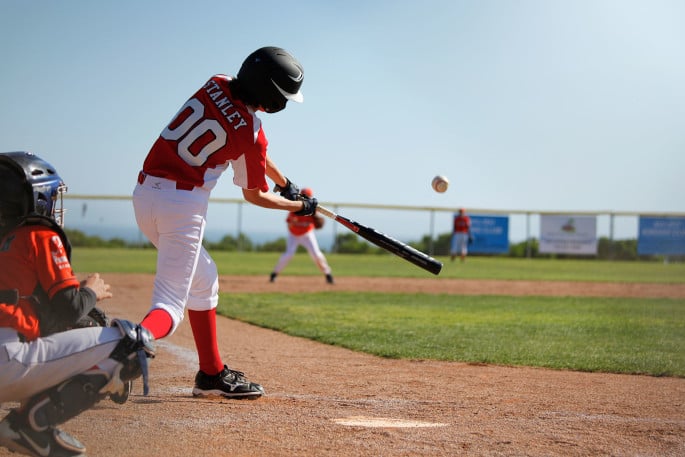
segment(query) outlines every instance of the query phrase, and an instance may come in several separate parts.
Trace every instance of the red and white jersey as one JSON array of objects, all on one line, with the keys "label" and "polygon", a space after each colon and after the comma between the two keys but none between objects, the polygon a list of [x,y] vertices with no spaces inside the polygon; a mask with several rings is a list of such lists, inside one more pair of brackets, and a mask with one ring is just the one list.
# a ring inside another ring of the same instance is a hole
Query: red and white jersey
[{"label": "red and white jersey", "polygon": [[304,216],[300,216],[292,212],[288,214],[286,221],[290,232],[291,233],[296,236],[301,236],[311,231],[315,228],[314,225],[314,218],[312,215]]},{"label": "red and white jersey", "polygon": [[259,189],[266,193],[269,189],[265,176],[266,166],[266,154],[268,142],[262,129],[261,122],[254,112],[240,101],[232,98],[229,88],[230,77],[223,75],[213,75],[181,108],[153,145],[144,163],[143,172],[149,175],[165,178],[190,186],[201,187],[209,191],[214,188],[220,175],[231,165],[234,170],[234,184],[245,189]]}]

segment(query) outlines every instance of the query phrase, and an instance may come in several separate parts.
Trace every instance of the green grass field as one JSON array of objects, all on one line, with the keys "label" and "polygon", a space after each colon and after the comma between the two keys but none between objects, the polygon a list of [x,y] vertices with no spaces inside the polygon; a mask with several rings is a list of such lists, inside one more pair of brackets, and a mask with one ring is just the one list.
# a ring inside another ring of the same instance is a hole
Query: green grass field
[{"label": "green grass field", "polygon": [[222,294],[219,309],[222,314],[247,322],[287,333],[384,357],[440,360],[534,366],[576,370],[675,376],[685,376],[685,300],[581,298],[567,297],[516,297],[327,292],[307,294]]},{"label": "green grass field", "polygon": [[[514,297],[332,292],[297,294],[221,294],[219,310],[224,315],[283,332],[386,357],[446,360],[546,367],[560,369],[685,377],[685,299],[665,299],[562,297]],[[465,264],[446,262],[443,272],[437,277],[391,255],[328,255],[336,277],[353,276],[446,278],[635,282],[662,283],[685,283],[685,265],[644,262],[613,262],[586,260],[542,260],[471,257]],[[154,273],[155,252],[150,250],[105,249],[81,249],[74,251],[73,262],[76,271]],[[247,274],[267,277],[278,257],[277,253],[235,253],[213,253],[221,275]],[[306,254],[298,254],[283,274],[292,275],[320,275]]]},{"label": "green grass field", "polygon": [[[336,276],[444,278],[520,280],[542,280],[666,283],[685,283],[685,263],[630,262],[583,260],[551,260],[483,257],[470,257],[464,265],[444,257],[437,258],[444,262],[444,268],[437,277],[393,255],[373,255],[329,254],[327,256]],[[156,250],[147,249],[78,248],[73,251],[72,260],[76,271],[155,273]],[[220,251],[211,253],[222,275],[268,275],[279,257],[280,253],[241,253]],[[318,271],[305,253],[298,253],[285,271],[289,275],[319,275]]]}]

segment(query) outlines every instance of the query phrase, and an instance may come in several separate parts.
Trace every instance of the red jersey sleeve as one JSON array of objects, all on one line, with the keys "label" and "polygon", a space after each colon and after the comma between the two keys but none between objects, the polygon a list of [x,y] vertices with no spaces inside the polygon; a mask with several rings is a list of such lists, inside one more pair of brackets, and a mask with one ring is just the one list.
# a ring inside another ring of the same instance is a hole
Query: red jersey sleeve
[{"label": "red jersey sleeve", "polygon": [[46,228],[43,230],[35,230],[33,233],[33,241],[36,254],[36,264],[39,282],[50,298],[52,298],[59,291],[67,287],[79,287],[80,283],[74,273],[61,238],[58,234]]}]

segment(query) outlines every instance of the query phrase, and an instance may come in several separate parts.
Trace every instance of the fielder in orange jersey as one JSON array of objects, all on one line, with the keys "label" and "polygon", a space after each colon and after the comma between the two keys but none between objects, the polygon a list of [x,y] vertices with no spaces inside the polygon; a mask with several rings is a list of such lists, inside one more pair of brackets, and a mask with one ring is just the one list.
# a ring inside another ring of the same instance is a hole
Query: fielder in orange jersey
[{"label": "fielder in orange jersey", "polygon": [[34,154],[20,151],[0,154],[0,403],[19,402],[0,422],[0,446],[31,456],[80,456],[85,454],[85,446],[58,426],[108,397],[118,403],[126,402],[130,389],[130,380],[146,374],[148,357],[155,356],[151,334],[139,325],[120,319],[92,321],[91,316],[106,317],[96,306],[97,302],[112,297],[109,285],[97,274],[88,275],[82,282],[77,279],[70,264],[70,244],[62,228],[63,220],[62,196],[67,189],[54,167]]},{"label": "fielder in orange jersey", "polygon": [[[325,276],[326,280],[329,284],[333,284],[334,280],[332,275],[332,271],[323,253],[320,249],[315,234],[315,229],[320,229],[323,225],[323,217],[316,215],[301,216],[291,212],[287,216],[286,221],[288,229],[288,235],[286,249],[279,259],[270,276],[270,281],[274,282],[277,276],[287,265],[296,253],[298,246],[303,246],[307,251],[311,258]],[[309,197],[313,197],[313,191],[309,188],[303,188],[301,193]]]},{"label": "fielder in orange jersey", "polygon": [[[184,103],[157,139],[146,157],[133,194],[133,201],[137,225],[157,249],[157,262],[150,310],[141,323],[158,339],[172,334],[183,319],[186,308],[194,338],[199,360],[199,367],[192,392],[194,396],[222,396],[228,398],[257,398],[265,393],[261,385],[247,380],[242,372],[229,368],[223,361],[219,351],[216,332],[216,307],[218,303],[218,274],[216,264],[202,245],[210,194],[220,177],[229,167],[233,168],[233,183],[240,188],[245,201],[266,208],[295,212],[300,215],[315,214],[317,200],[299,194],[299,188],[283,175],[267,153],[267,140],[257,112],[275,113],[284,109],[288,101],[302,102],[303,67],[290,53],[278,47],[265,47],[257,50],[247,57],[235,77],[219,74],[213,76]],[[269,192],[268,177],[275,185],[274,189],[280,196]]]}]

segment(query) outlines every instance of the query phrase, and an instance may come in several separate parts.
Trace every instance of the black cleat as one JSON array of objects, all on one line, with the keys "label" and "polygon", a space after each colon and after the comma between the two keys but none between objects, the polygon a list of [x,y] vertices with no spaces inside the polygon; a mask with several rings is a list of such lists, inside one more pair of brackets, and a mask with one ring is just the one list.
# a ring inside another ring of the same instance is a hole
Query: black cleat
[{"label": "black cleat", "polygon": [[263,387],[259,384],[248,381],[242,372],[230,369],[224,364],[224,369],[219,373],[215,375],[208,375],[201,371],[198,372],[195,378],[195,385],[193,389],[193,396],[221,396],[227,398],[241,399],[242,398],[257,398],[265,394]]},{"label": "black cleat", "polygon": [[33,456],[56,457],[72,457],[83,456],[86,450],[85,446],[72,436],[65,432],[53,427],[47,427],[43,430],[37,431],[27,424],[21,424],[23,422],[15,412],[11,411],[0,423],[0,445],[13,451]]}]

